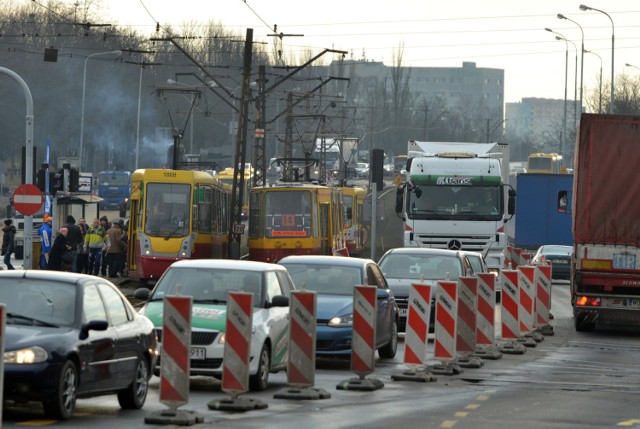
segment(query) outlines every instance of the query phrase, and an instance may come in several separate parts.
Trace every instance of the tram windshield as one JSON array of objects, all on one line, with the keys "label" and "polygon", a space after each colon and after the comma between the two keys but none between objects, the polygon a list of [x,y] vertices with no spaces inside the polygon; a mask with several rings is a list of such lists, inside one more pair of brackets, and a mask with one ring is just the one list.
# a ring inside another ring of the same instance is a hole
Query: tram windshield
[{"label": "tram windshield", "polygon": [[311,195],[309,191],[287,191],[269,192],[265,194],[265,225],[266,237],[298,237],[302,238],[311,236],[312,221],[311,208]]},{"label": "tram windshield", "polygon": [[144,232],[148,235],[168,238],[175,237],[183,237],[188,235],[190,230],[190,209],[191,185],[187,184],[157,183],[149,183],[146,188],[146,202],[145,225]]}]

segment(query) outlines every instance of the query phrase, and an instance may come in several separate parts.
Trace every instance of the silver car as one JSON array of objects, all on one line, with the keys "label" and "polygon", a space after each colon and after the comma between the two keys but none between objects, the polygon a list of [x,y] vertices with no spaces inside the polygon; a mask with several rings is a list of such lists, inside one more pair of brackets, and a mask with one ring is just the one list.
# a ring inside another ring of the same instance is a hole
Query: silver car
[{"label": "silver car", "polygon": [[[417,281],[434,286],[441,280],[448,280],[457,281],[460,276],[473,274],[474,272],[469,259],[464,252],[451,250],[426,248],[408,247],[388,250],[379,261],[379,265],[395,298],[399,308],[399,332],[405,332],[408,307],[409,292],[411,284]],[[433,332],[433,323],[435,315],[434,306],[435,293],[432,293],[432,306],[430,326],[430,332]]]}]

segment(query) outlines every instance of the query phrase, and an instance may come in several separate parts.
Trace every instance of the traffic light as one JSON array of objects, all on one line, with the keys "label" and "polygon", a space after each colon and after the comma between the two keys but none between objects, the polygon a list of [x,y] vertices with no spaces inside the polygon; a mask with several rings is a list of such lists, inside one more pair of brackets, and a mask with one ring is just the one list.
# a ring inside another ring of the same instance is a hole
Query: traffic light
[{"label": "traffic light", "polygon": [[69,170],[69,181],[70,179],[69,187],[69,191],[72,192],[78,192],[79,190],[79,172],[77,169],[73,168]]},{"label": "traffic light", "polygon": [[50,190],[51,194],[55,194],[58,191],[63,191],[63,172],[62,170],[58,172],[50,172]]},{"label": "traffic light", "polygon": [[41,169],[37,171],[36,182],[36,186],[43,192],[47,191],[46,190],[46,171],[45,169]]}]

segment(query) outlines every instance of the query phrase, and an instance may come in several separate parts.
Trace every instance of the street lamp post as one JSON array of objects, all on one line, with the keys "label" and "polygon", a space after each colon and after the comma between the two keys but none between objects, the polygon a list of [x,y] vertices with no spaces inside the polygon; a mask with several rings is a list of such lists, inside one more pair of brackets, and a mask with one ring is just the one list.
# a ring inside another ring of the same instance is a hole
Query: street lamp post
[{"label": "street lamp post", "polygon": [[586,53],[590,53],[596,56],[597,56],[600,61],[600,65],[599,84],[599,104],[598,113],[602,113],[602,59],[599,54],[596,53],[592,51],[587,50],[583,51]]},{"label": "street lamp post", "polygon": [[582,27],[575,21],[567,17],[562,14],[558,14],[557,17],[560,19],[565,19],[572,22],[578,26],[581,32],[581,56],[580,63],[581,61],[580,72],[580,108],[581,114],[583,107],[583,82],[584,60],[584,32]]},{"label": "street lamp post", "polygon": [[625,66],[628,67],[634,68],[640,70],[640,67],[634,65],[629,63],[625,63]]},{"label": "street lamp post", "polygon": [[115,54],[119,54],[122,52],[119,50],[113,50],[115,51],[110,51],[91,54],[86,58],[84,66],[83,79],[82,103],[81,106],[81,122],[79,152],[79,170],[82,171],[83,149],[84,120],[84,113],[86,85],[86,78],[87,64],[89,60],[93,57],[102,55]]},{"label": "street lamp post", "polygon": [[605,15],[610,19],[612,27],[612,33],[611,64],[611,78],[610,109],[610,113],[613,114],[614,112],[614,62],[615,32],[614,23],[610,15],[602,10],[591,7],[581,4],[578,8],[583,11],[592,10],[599,12]]},{"label": "street lamp post", "polygon": [[561,140],[561,147],[560,151],[564,158],[564,149],[566,137],[566,128],[567,106],[567,92],[568,70],[568,41],[565,37],[549,28],[545,28],[545,30],[550,32],[556,34],[556,40],[564,40],[566,49],[565,50],[565,75],[564,98],[563,128]]}]

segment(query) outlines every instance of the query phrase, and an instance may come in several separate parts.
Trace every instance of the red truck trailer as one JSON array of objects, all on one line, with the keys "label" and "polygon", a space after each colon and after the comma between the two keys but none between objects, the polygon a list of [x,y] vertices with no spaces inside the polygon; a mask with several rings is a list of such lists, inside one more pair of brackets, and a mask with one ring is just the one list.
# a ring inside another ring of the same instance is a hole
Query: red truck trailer
[{"label": "red truck trailer", "polygon": [[583,114],[576,142],[574,170],[573,212],[574,259],[572,264],[571,297],[574,315],[574,323],[576,331],[586,331],[594,329],[596,325],[627,325],[640,326],[640,195],[640,116],[593,114]]}]

